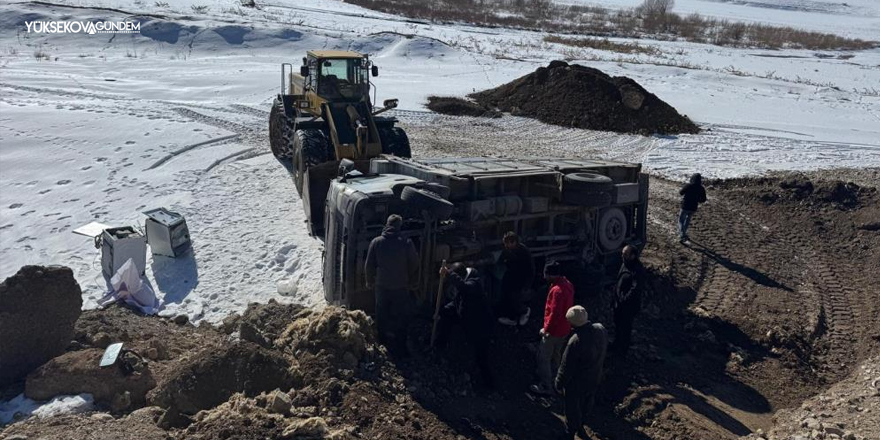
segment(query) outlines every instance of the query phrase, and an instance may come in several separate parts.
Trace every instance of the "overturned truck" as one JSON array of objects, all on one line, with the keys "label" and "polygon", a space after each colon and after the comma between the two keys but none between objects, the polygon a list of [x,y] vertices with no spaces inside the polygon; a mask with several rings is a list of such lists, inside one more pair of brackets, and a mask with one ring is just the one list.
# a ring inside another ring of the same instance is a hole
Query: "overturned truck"
[{"label": "overturned truck", "polygon": [[368,311],[374,308],[374,294],[365,284],[364,264],[370,241],[381,233],[386,219],[390,214],[400,214],[404,219],[402,233],[413,241],[419,253],[420,269],[417,297],[426,304],[431,302],[438,283],[438,269],[442,262],[461,262],[486,269],[490,292],[497,288],[500,276],[495,269],[502,249],[502,237],[506,231],[515,231],[532,251],[537,267],[549,259],[563,262],[571,275],[583,274],[594,283],[601,283],[603,276],[612,274],[618,269],[620,249],[628,243],[643,248],[646,240],[648,177],[641,172],[641,165],[597,160],[468,158],[414,160],[392,156],[382,156],[368,161],[343,161],[338,168],[338,177],[330,183],[323,206],[317,206],[313,198],[307,215],[312,233],[324,238],[323,276],[325,295],[328,302]]}]

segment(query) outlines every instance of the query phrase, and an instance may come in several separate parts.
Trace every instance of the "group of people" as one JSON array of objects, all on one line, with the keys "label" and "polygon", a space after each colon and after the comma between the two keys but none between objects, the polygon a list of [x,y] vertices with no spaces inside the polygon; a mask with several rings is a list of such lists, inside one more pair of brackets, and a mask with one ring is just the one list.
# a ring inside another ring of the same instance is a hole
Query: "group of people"
[{"label": "group of people", "polygon": [[[613,297],[614,340],[609,344],[608,332],[601,323],[591,321],[587,309],[575,303],[575,287],[563,274],[563,266],[558,262],[547,262],[542,275],[549,285],[536,357],[537,383],[528,388],[532,393],[540,395],[560,395],[565,403],[566,438],[585,437],[582,418],[591,408],[601,380],[607,350],[624,358],[630,346],[634,319],[640,310],[646,277],[637,248],[628,244],[620,251],[622,260]],[[374,239],[369,246],[365,268],[367,286],[375,289],[377,322],[380,337],[393,353],[404,354],[409,351],[406,345],[408,316],[415,309],[410,292],[418,278],[418,255],[412,242],[401,235],[402,217],[391,214],[381,236]],[[438,272],[448,287],[445,301],[438,302],[432,345],[441,349],[447,344],[453,327],[460,325],[480,373],[483,384],[492,390],[496,386],[489,360],[492,332],[495,321],[492,306],[477,269],[460,263],[444,264]],[[505,267],[501,282],[501,302],[495,307],[498,323],[510,326],[523,326],[528,322],[530,314],[529,304],[535,273],[532,255],[514,232],[507,232],[502,239],[503,249],[500,261]],[[679,224],[680,241],[685,244],[688,240],[687,230],[698,205],[707,201],[700,174],[695,174],[679,193],[682,197]]]}]

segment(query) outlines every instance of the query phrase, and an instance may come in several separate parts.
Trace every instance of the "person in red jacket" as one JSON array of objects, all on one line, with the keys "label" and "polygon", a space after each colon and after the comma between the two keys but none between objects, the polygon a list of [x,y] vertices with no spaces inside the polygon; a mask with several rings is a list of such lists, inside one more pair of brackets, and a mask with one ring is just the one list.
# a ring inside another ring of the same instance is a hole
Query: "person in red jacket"
[{"label": "person in red jacket", "polygon": [[531,391],[537,394],[549,395],[553,393],[552,380],[555,375],[553,365],[558,366],[566,343],[566,338],[571,330],[571,326],[566,317],[566,313],[574,304],[574,285],[562,275],[562,268],[559,262],[551,262],[544,267],[544,277],[550,284],[550,289],[546,300],[543,325],[540,331],[541,341],[537,354],[537,372],[539,383],[530,387]]}]

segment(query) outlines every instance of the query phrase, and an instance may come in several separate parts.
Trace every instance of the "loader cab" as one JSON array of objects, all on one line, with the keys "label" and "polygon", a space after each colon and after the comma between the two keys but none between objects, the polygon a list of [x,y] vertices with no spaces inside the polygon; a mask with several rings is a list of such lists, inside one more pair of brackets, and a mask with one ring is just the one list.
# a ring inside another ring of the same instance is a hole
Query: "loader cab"
[{"label": "loader cab", "polygon": [[309,88],[314,91],[325,100],[333,102],[356,102],[368,95],[370,86],[369,77],[371,70],[372,64],[366,56],[355,52],[337,51],[309,51],[302,67],[301,72],[305,78]]}]

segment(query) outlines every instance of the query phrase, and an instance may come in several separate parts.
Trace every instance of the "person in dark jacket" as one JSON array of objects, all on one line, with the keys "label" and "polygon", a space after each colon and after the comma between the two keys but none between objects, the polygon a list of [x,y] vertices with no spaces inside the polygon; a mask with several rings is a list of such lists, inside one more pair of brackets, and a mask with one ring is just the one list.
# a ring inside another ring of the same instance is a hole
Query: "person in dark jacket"
[{"label": "person in dark jacket", "polygon": [[473,351],[475,362],[479,369],[482,380],[489,389],[494,389],[495,385],[489,362],[489,351],[493,319],[488,300],[480,281],[478,271],[474,268],[468,268],[460,263],[456,263],[451,266],[443,266],[440,270],[440,277],[446,277],[452,298],[441,310],[436,345],[442,348],[446,346],[453,326],[457,323],[461,325],[467,342]]},{"label": "person in dark jacket", "polygon": [[534,265],[531,253],[527,247],[521,243],[518,235],[512,231],[505,234],[502,241],[504,248],[501,259],[505,269],[501,283],[502,297],[498,321],[505,325],[525,325],[530,315],[530,308],[528,307],[529,293],[534,276]]},{"label": "person in dark jacket", "polygon": [[625,356],[631,344],[631,338],[633,323],[636,316],[640,311],[645,282],[645,271],[639,258],[637,248],[627,244],[622,251],[623,262],[619,272],[616,290],[614,310],[615,338],[611,350],[621,355]]},{"label": "person in dark jacket", "polygon": [[707,201],[706,193],[705,189],[702,185],[702,179],[700,173],[696,173],[691,176],[689,183],[683,186],[679,192],[682,197],[681,202],[681,209],[679,217],[679,223],[680,241],[685,244],[688,240],[687,232],[689,228],[691,220],[699,205]]},{"label": "person in dark jacket", "polygon": [[607,345],[607,333],[602,324],[589,322],[587,310],[580,306],[573,306],[566,312],[566,318],[573,328],[573,333],[568,341],[554,382],[555,388],[564,398],[566,425],[565,439],[574,439],[576,434],[585,439],[589,439],[583,427],[583,420],[592,408],[596,394],[602,378]]},{"label": "person in dark jacket", "polygon": [[411,292],[418,281],[419,258],[412,241],[402,236],[400,232],[403,220],[400,216],[395,214],[388,217],[385,228],[380,236],[373,239],[368,249],[365,263],[366,287],[375,289],[375,315],[380,337],[390,350],[404,356],[407,351],[406,339],[409,320],[413,307]]}]

